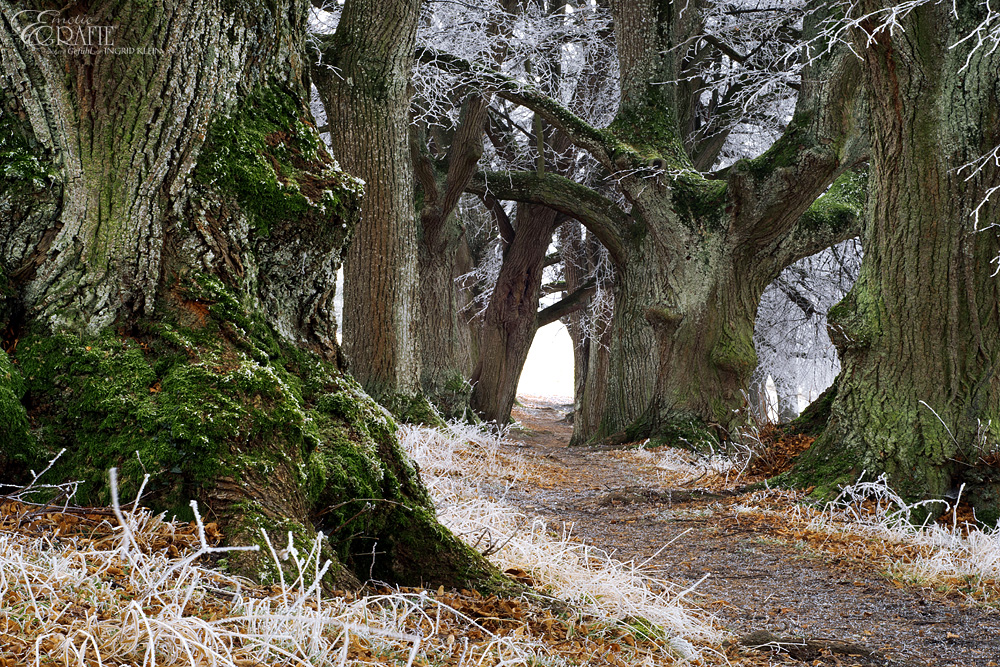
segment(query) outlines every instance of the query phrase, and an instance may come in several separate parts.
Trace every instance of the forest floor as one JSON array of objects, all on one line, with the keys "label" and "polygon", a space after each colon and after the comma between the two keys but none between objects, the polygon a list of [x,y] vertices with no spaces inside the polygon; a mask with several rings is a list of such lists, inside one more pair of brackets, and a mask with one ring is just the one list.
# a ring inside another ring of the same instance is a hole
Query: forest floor
[{"label": "forest floor", "polygon": [[969,511],[961,509],[922,529],[892,519],[892,502],[902,502],[876,483],[863,488],[873,492],[830,507],[811,503],[804,493],[769,488],[760,482],[784,467],[808,441],[762,437],[755,457],[706,457],[676,449],[570,447],[569,405],[524,397],[515,412],[518,424],[504,433],[457,422],[443,429],[401,425],[400,443],[419,465],[443,523],[527,588],[511,598],[445,588],[393,588],[375,581],[358,591],[322,592],[313,582],[322,575],[319,537],[309,553],[292,549],[280,551],[299,575],[263,586],[229,573],[216,524],[170,522],[139,507],[120,514],[117,509],[27,504],[9,496],[0,497],[0,667],[187,666],[256,667],[391,665],[422,667],[696,666],[1000,667],[1000,533],[975,529]]},{"label": "forest floor", "polygon": [[[522,397],[514,415],[519,424],[508,433],[508,445],[535,472],[504,492],[504,501],[555,526],[571,524],[573,538],[611,553],[615,559],[643,564],[653,576],[683,585],[698,585],[686,598],[743,645],[767,644],[772,648],[728,650],[729,659],[740,664],[874,665],[992,667],[1000,664],[1000,610],[961,592],[961,585],[944,586],[912,581],[894,567],[914,555],[909,547],[859,535],[835,534],[811,529],[795,494],[747,491],[746,479],[677,477],[643,450],[568,447],[572,426],[565,419],[572,407],[541,398]],[[775,642],[789,642],[780,653],[772,651]]]}]

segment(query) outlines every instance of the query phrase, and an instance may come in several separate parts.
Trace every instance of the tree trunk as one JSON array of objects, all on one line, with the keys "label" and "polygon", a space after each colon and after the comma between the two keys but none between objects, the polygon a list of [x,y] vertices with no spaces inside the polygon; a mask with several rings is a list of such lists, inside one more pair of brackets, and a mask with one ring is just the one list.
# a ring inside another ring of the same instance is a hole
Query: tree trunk
[{"label": "tree trunk", "polygon": [[518,206],[514,239],[505,254],[497,283],[483,318],[480,336],[480,357],[472,377],[473,389],[471,406],[484,420],[504,424],[509,421],[520,376],[538,325],[537,316],[545,257],[553,234],[558,225],[558,212],[544,207],[525,204]]},{"label": "tree trunk", "polygon": [[[436,523],[432,505],[414,467],[395,441],[395,423],[338,367],[332,297],[341,253],[358,218],[360,183],[340,170],[323,148],[305,105],[307,83],[303,58],[308,2],[285,0],[267,5],[200,0],[168,6],[106,0],[67,10],[62,16],[114,27],[115,48],[94,44],[80,52],[22,40],[26,26],[52,17],[0,0],[0,150],[5,165],[0,180],[0,279],[2,283],[0,379],[0,482],[19,484],[65,450],[45,476],[48,484],[80,479],[74,503],[108,502],[107,469],[118,466],[122,498],[134,498],[146,472],[150,477],[142,503],[190,519],[189,498],[198,499],[204,516],[218,522],[229,544],[262,543],[261,528],[281,544],[290,530],[301,547],[308,548],[319,529],[327,532],[339,585],[374,576],[392,581],[457,583],[490,576],[490,567]],[[231,558],[231,566],[266,577],[275,575],[265,551]]]},{"label": "tree trunk", "polygon": [[[751,265],[741,265],[724,255],[714,257],[702,250],[702,263],[683,261],[664,262],[677,251],[666,251],[646,242],[618,272],[615,281],[615,308],[612,322],[607,401],[597,436],[632,440],[653,436],[698,446],[715,437],[723,437],[736,420],[733,409],[745,403],[742,392],[747,386],[757,360],[752,343],[752,329],[758,301],[767,282]],[[710,434],[700,430],[703,425],[714,428]],[[692,254],[696,251],[692,243],[688,252]]]},{"label": "tree trunk", "polygon": [[[925,4],[904,18],[905,34],[881,32],[871,44],[861,42],[873,130],[869,208],[863,236],[865,254],[859,279],[846,298],[831,311],[830,330],[843,364],[829,426],[799,466],[800,473],[832,487],[835,482],[850,481],[865,469],[870,477],[884,471],[890,484],[911,499],[938,498],[964,482],[982,520],[993,524],[1000,516],[1000,480],[995,463],[1000,431],[1000,315],[1000,282],[989,265],[1000,252],[995,230],[975,231],[973,212],[991,188],[1000,185],[1000,170],[992,164],[973,175],[955,169],[1000,145],[1000,54],[983,48],[969,55],[975,40],[951,47],[984,18],[977,2],[958,2],[956,19],[950,6]],[[995,199],[979,211],[980,227],[998,223],[1000,210]]]},{"label": "tree trunk", "polygon": [[432,232],[429,226],[423,225],[424,234],[420,245],[421,306],[421,387],[425,395],[446,418],[462,418],[468,406],[470,392],[468,380],[473,373],[471,331],[462,314],[463,303],[455,280],[472,269],[461,224],[450,216],[439,229]]},{"label": "tree trunk", "polygon": [[[559,250],[562,261],[567,295],[583,287],[586,280],[592,272],[584,239],[583,228],[578,221],[572,220],[562,224],[558,231]],[[588,329],[587,310],[583,309],[566,316],[563,320],[573,345],[574,357],[574,420],[578,417],[581,409],[581,402],[588,372],[590,338]]]},{"label": "tree trunk", "polygon": [[575,402],[579,402],[579,408],[574,417],[574,429],[571,444],[584,444],[599,430],[600,420],[604,412],[607,394],[610,360],[610,348],[612,332],[611,317],[600,313],[593,317],[587,348],[586,375],[582,383],[581,395]]},{"label": "tree trunk", "polygon": [[419,315],[420,305],[416,215],[409,141],[410,79],[421,0],[349,0],[345,5],[336,33],[322,47],[323,60],[311,69],[328,117],[332,147],[344,169],[366,182],[361,220],[344,261],[343,348],[352,372],[369,394],[395,409],[404,407],[420,389]]},{"label": "tree trunk", "polygon": [[471,387],[468,381],[473,371],[471,331],[461,311],[464,306],[456,280],[472,268],[464,227],[456,212],[462,194],[474,174],[483,149],[482,140],[487,104],[482,98],[474,96],[465,101],[448,150],[443,160],[435,161],[428,151],[426,137],[414,129],[411,147],[420,202],[419,264],[421,281],[421,387],[424,394],[446,417],[462,418],[469,406]]}]

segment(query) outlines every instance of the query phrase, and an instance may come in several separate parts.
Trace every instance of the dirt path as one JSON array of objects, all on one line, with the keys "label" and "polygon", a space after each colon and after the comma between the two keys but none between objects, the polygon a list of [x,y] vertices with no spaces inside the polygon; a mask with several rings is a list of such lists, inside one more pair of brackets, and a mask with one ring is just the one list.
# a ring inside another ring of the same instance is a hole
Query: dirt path
[{"label": "dirt path", "polygon": [[741,496],[703,494],[689,488],[671,488],[654,468],[621,451],[567,447],[572,428],[563,419],[571,406],[553,404],[542,399],[523,398],[514,415],[524,427],[510,432],[520,455],[547,473],[509,491],[506,499],[555,526],[572,521],[576,538],[615,554],[619,560],[647,562],[657,575],[678,583],[703,581],[692,600],[739,638],[762,630],[777,636],[847,642],[880,653],[866,657],[849,657],[858,646],[828,656],[802,649],[797,660],[787,655],[760,654],[760,664],[859,665],[995,667],[1000,664],[1000,613],[916,587],[900,588],[869,565],[820,553],[797,541],[776,537],[774,528],[740,519],[735,509]]}]

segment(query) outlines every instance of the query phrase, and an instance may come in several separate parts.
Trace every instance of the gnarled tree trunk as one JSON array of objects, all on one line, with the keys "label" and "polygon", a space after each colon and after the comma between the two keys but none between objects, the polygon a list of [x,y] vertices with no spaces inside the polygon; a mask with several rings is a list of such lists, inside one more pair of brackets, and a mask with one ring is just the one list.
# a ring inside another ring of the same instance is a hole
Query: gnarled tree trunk
[{"label": "gnarled tree trunk", "polygon": [[[303,57],[308,2],[294,0],[266,3],[207,0],[166,4],[99,0],[65,10],[61,17],[114,27],[114,47],[94,44],[80,52],[37,42],[42,32],[23,29],[52,15],[0,0],[0,146],[4,167],[0,182],[0,252],[3,348],[0,359],[0,482],[18,484],[65,448],[44,481],[81,480],[75,503],[108,502],[107,468],[118,467],[122,498],[133,498],[148,471],[145,504],[189,518],[188,499],[197,499],[231,544],[260,543],[262,529],[280,544],[291,530],[299,544],[311,544],[318,529],[326,531],[342,566],[334,574],[341,584],[373,575],[393,581],[458,583],[490,573],[481,559],[441,528],[417,472],[395,440],[395,423],[338,366],[332,302],[335,272],[358,215],[361,185],[337,167],[312,126],[305,100],[307,80]],[[267,564],[266,552],[243,553],[230,564],[265,576],[280,564]]]},{"label": "gnarled tree trunk", "polygon": [[[973,499],[980,519],[992,524],[1000,517],[1000,478],[996,464],[1000,424],[1000,281],[990,264],[1000,253],[996,230],[976,231],[973,213],[990,188],[1000,186],[1000,169],[989,163],[976,174],[955,169],[993,150],[1000,142],[1000,54],[984,48],[970,54],[975,40],[952,46],[983,19],[983,5],[959,1],[955,17],[950,5],[924,4],[905,17],[902,32],[880,32],[870,44],[861,35],[857,46],[864,59],[865,83],[873,126],[870,196],[863,237],[865,252],[859,279],[846,298],[831,311],[830,330],[843,364],[829,426],[798,467],[801,475],[826,484],[851,480],[866,469],[870,477],[885,472],[891,485],[912,499],[939,498],[966,482],[965,498]],[[980,227],[1000,223],[1000,209],[995,198],[979,210]]]}]

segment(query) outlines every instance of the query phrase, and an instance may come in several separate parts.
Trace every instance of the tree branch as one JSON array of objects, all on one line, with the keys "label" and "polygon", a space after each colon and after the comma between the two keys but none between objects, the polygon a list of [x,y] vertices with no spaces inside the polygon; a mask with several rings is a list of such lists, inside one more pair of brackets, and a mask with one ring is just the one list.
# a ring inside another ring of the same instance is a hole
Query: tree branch
[{"label": "tree branch", "polygon": [[571,112],[555,100],[505,74],[455,56],[428,48],[417,49],[417,58],[419,62],[437,67],[452,74],[468,78],[470,83],[478,84],[484,91],[492,92],[503,98],[532,110],[565,135],[577,146],[589,152],[607,169],[614,171],[632,163],[641,164],[645,161],[625,144],[616,139],[612,133],[592,126]]},{"label": "tree branch", "polygon": [[807,318],[815,315],[817,311],[812,301],[795,286],[789,283],[780,275],[773,283],[776,288],[780,291],[796,306],[800,309]]},{"label": "tree branch", "polygon": [[864,208],[867,197],[867,170],[858,170],[845,173],[838,178],[826,193],[819,197],[800,217],[792,229],[770,253],[770,272],[776,276],[786,267],[797,261],[843,241],[860,236],[862,229]]},{"label": "tree branch", "polygon": [[447,155],[448,171],[442,205],[443,210],[450,213],[457,205],[469,182],[475,174],[478,162],[484,152],[482,139],[486,117],[487,102],[481,96],[472,96],[464,102],[458,126]]},{"label": "tree branch", "polygon": [[587,283],[554,304],[543,309],[537,313],[536,320],[538,328],[545,326],[585,307],[587,302],[596,290],[596,283],[592,280]]},{"label": "tree branch", "polygon": [[867,158],[867,139],[859,96],[860,84],[860,61],[844,48],[810,65],[803,77],[803,88],[792,120],[783,134],[773,146],[759,158],[737,162],[727,173],[729,204],[732,215],[730,241],[750,258],[783,243],[782,238],[793,233],[812,204],[838,177]]},{"label": "tree branch", "polygon": [[513,243],[515,236],[515,231],[505,210],[499,200],[490,193],[484,192],[481,197],[484,204],[493,215],[496,222],[502,241],[508,246]]},{"label": "tree branch", "polygon": [[629,234],[632,224],[631,217],[613,202],[588,187],[551,172],[541,175],[531,172],[480,172],[470,183],[468,191],[483,196],[491,195],[499,199],[545,205],[580,221],[605,245],[615,262],[620,264],[626,260]]}]

